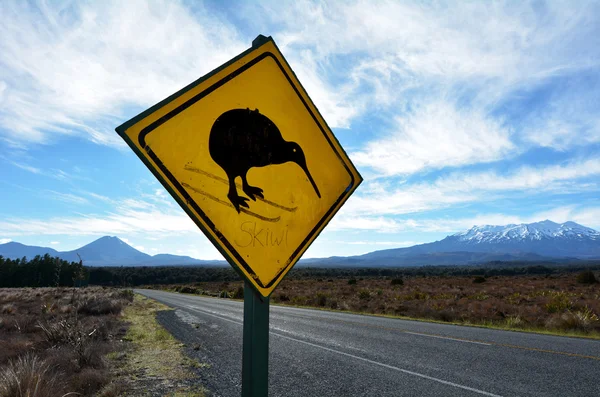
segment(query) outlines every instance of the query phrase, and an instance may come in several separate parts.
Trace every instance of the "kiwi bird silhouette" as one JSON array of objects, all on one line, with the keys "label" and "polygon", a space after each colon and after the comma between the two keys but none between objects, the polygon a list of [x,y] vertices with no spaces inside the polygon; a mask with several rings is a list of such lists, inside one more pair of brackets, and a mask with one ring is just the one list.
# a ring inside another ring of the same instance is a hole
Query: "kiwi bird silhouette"
[{"label": "kiwi bird silhouette", "polygon": [[249,208],[248,199],[238,195],[234,179],[239,176],[242,181],[242,189],[249,198],[256,202],[256,197],[264,198],[263,189],[248,184],[247,173],[251,167],[262,167],[290,162],[294,162],[302,168],[312,185],[318,197],[321,197],[319,190],[308,169],[302,148],[297,143],[284,140],[278,127],[267,117],[257,110],[243,109],[232,109],[221,114],[214,123],[211,129],[209,139],[209,152],[212,158],[226,173],[229,181],[229,191],[227,196],[239,214],[241,207]]}]

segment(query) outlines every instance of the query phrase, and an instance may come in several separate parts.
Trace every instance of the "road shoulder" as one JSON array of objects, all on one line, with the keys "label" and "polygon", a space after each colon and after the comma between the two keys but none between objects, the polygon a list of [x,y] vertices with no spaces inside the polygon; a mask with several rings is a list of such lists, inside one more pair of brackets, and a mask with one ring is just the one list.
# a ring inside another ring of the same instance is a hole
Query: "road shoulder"
[{"label": "road shoulder", "polygon": [[119,395],[124,389],[131,396],[147,396],[204,397],[207,393],[199,379],[199,374],[204,366],[198,362],[190,358],[184,354],[184,345],[178,341],[156,320],[163,313],[173,312],[170,308],[156,301],[136,294],[133,303],[123,311],[123,319],[130,324],[126,335],[123,339],[127,342],[128,347],[122,351],[111,354],[109,358],[115,373],[115,385],[119,385],[120,390],[111,393],[110,387],[104,390],[103,396]]}]

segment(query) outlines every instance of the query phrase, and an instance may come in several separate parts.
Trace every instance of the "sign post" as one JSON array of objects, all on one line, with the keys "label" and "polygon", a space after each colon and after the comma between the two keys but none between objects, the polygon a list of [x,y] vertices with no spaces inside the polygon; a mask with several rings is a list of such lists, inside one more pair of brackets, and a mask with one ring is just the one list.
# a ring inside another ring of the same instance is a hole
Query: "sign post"
[{"label": "sign post", "polygon": [[243,397],[262,397],[267,395],[269,296],[363,180],[271,37],[259,35],[252,43],[252,47],[186,87],[116,128],[118,133],[244,280]]},{"label": "sign post", "polygon": [[243,337],[242,380],[242,397],[266,397],[268,394],[268,355],[269,333],[269,297],[264,297],[257,293],[248,282],[245,282],[244,289],[244,314]]}]

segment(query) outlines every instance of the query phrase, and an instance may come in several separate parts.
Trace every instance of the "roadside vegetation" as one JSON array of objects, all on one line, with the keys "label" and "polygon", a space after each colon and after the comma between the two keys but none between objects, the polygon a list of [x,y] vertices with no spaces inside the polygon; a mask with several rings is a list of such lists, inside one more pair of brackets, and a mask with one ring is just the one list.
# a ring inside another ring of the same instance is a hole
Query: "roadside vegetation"
[{"label": "roadside vegetation", "polygon": [[182,345],[156,322],[156,311],[169,309],[155,302],[133,294],[132,290],[101,287],[71,288],[0,288],[0,397],[98,396],[102,397],[131,396],[167,396],[200,397],[205,395],[196,383],[194,372],[203,366],[182,354]]},{"label": "roadside vegetation", "polygon": [[36,397],[74,395],[95,395],[111,382],[112,375],[104,355],[120,348],[120,341],[126,329],[119,317],[120,311],[134,299],[132,291],[97,287],[84,289],[64,288],[26,288],[0,289],[0,397]]},{"label": "roadside vegetation", "polygon": [[[404,317],[470,325],[488,326],[508,329],[555,333],[600,338],[600,286],[597,273],[589,270],[578,273],[487,277],[483,275],[455,276],[370,277],[330,278],[285,278],[270,297],[273,304],[300,306],[372,314]],[[177,292],[235,299],[243,298],[243,282],[200,282],[184,285],[151,286]]]},{"label": "roadside vegetation", "polygon": [[[316,265],[309,267],[298,265],[286,275],[286,279],[301,279],[336,278],[342,279],[383,277],[394,278],[407,278],[423,276],[475,276],[480,275],[485,277],[502,276],[535,275],[557,275],[569,273],[576,274],[589,269],[600,273],[600,261],[578,261],[561,263],[545,262],[526,262],[520,261],[484,263],[476,266],[432,266],[393,268],[384,266],[376,268],[323,268]],[[87,276],[86,280],[92,285],[117,286],[123,286],[132,287],[152,284],[157,285],[182,284],[201,282],[229,282],[241,280],[239,276],[230,266],[166,266],[110,267],[86,267]]]},{"label": "roadside vegetation", "polygon": [[25,257],[18,259],[10,259],[0,256],[0,288],[9,287],[61,287],[79,285],[85,284],[89,276],[87,269],[84,267],[82,261],[74,262],[69,262],[47,254],[42,256],[36,256],[31,259]]},{"label": "roadside vegetation", "polygon": [[127,395],[144,396],[204,397],[204,390],[195,380],[195,370],[200,370],[204,366],[182,354],[184,345],[179,342],[156,321],[156,311],[171,310],[166,306],[152,300],[136,294],[133,303],[124,310],[123,319],[130,325],[125,338],[131,345],[127,351],[116,352],[109,355],[119,376],[119,381],[128,391]]}]

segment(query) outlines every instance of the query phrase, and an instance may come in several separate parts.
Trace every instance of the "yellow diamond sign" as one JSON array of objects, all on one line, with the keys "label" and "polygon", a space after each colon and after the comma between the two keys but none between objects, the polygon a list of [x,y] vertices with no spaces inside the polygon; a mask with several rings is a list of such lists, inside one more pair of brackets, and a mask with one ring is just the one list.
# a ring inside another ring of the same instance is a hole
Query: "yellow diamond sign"
[{"label": "yellow diamond sign", "polygon": [[117,131],[231,264],[264,296],[268,296],[363,180],[338,142],[272,39],[259,36],[250,49],[119,127]]}]

